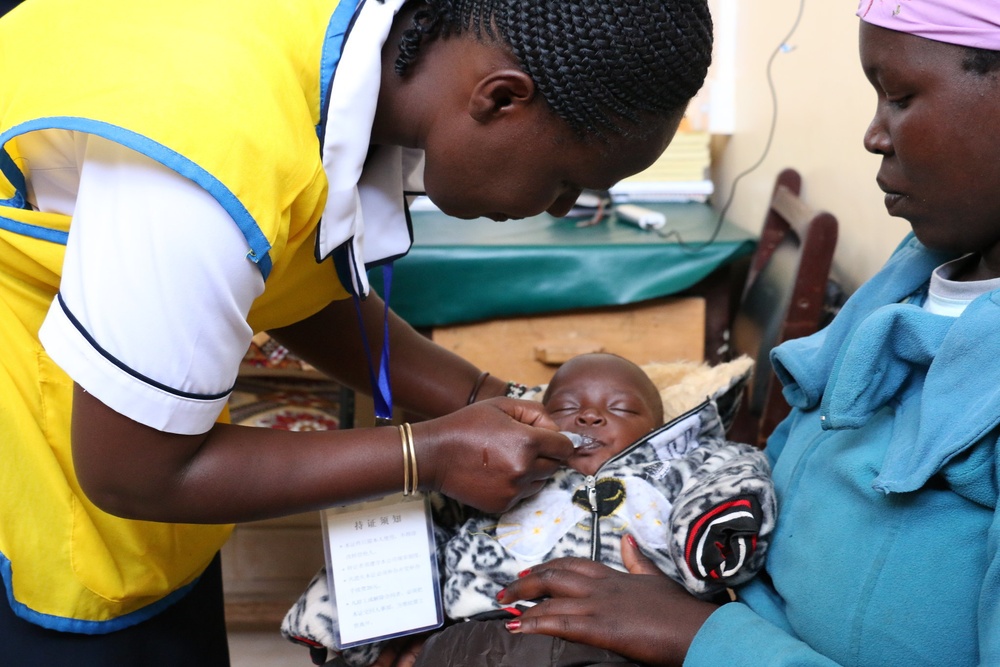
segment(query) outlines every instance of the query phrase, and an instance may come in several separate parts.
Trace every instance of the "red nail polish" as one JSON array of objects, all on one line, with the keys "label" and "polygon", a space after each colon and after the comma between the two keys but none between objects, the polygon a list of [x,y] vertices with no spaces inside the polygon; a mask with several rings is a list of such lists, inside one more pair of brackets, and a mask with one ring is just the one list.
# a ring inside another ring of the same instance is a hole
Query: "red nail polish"
[{"label": "red nail polish", "polygon": [[496,600],[501,600],[503,597],[506,591],[506,589],[501,589],[496,595]]},{"label": "red nail polish", "polygon": [[626,539],[632,547],[638,548],[637,542],[636,541],[632,534],[626,534]]},{"label": "red nail polish", "polygon": [[530,568],[521,571],[517,574],[518,578],[522,578],[530,573]]},{"label": "red nail polish", "polygon": [[511,632],[519,632],[521,625],[521,620],[517,619],[509,620],[505,624],[506,629]]}]

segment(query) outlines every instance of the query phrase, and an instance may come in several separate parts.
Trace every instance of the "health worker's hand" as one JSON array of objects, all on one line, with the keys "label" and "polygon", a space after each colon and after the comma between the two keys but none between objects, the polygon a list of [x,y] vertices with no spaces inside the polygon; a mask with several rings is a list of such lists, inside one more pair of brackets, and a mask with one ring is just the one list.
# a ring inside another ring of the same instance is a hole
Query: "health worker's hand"
[{"label": "health worker's hand", "polygon": [[495,398],[487,401],[478,402],[446,416],[412,425],[417,460],[422,488],[436,491],[486,512],[500,513],[510,508],[518,501],[537,492],[574,451],[568,439],[557,432],[557,428],[540,403],[506,398]]},{"label": "health worker's hand", "polygon": [[530,634],[546,634],[611,650],[645,664],[666,666],[681,665],[697,631],[717,606],[697,599],[661,572],[642,554],[629,535],[622,539],[622,553],[628,572],[621,572],[590,560],[579,558],[562,558],[534,567],[504,590],[498,598],[501,603],[512,604],[517,601],[547,598],[506,624],[509,631]]}]

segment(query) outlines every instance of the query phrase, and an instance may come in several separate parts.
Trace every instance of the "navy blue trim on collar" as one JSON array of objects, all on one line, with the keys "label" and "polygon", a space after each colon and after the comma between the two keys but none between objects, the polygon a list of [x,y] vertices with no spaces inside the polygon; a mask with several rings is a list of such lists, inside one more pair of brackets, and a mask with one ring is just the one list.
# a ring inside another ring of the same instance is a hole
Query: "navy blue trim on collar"
[{"label": "navy blue trim on collar", "polygon": [[406,204],[406,197],[407,193],[404,192],[403,196],[404,200],[403,210],[409,238],[409,242],[407,250],[395,255],[365,263],[365,270],[370,271],[373,269],[390,264],[402,258],[408,254],[413,245],[414,241],[413,225],[411,215],[408,204]]},{"label": "navy blue trim on collar", "polygon": [[[361,284],[361,280],[357,273],[360,269],[354,260],[353,245],[354,237],[352,236],[332,251],[328,257],[332,257],[333,263],[339,282],[351,296],[359,297],[363,300],[367,297],[355,293],[354,284]],[[402,253],[368,263],[363,267],[366,272],[379,267],[389,265],[408,254],[407,251]],[[403,209],[411,248],[414,240],[412,217],[408,206],[404,205]],[[321,262],[324,259],[317,259],[317,262]]]},{"label": "navy blue trim on collar", "polygon": [[[360,276],[352,275],[352,269],[356,270],[355,262],[353,260],[353,243],[354,237],[352,236],[339,246],[333,250],[329,256],[333,262],[338,279],[341,285],[351,296],[357,296],[363,299],[365,295],[358,295],[353,285],[361,283]],[[318,258],[316,262],[321,262],[326,258]],[[318,240],[317,242],[317,254],[318,252]]]},{"label": "navy blue trim on collar", "polygon": [[233,391],[234,386],[223,392],[215,394],[199,394],[183,391],[170,387],[145,376],[132,369],[101,347],[68,308],[63,299],[61,293],[57,293],[56,298],[61,309],[73,325],[94,349],[98,351],[102,356],[117,367],[133,377],[151,386],[176,396],[189,399],[210,401],[225,398]]}]

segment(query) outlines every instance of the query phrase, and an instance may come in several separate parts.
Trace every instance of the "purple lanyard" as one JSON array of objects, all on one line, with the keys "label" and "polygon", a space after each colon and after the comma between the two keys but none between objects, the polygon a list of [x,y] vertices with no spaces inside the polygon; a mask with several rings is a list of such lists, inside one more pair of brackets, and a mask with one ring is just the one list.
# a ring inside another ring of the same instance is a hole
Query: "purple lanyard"
[{"label": "purple lanyard", "polygon": [[358,318],[363,343],[367,360],[375,412],[375,425],[385,425],[391,423],[393,414],[393,405],[389,371],[389,303],[393,269],[391,262],[382,266],[384,289],[384,307],[383,344],[378,376],[376,377],[370,346],[360,307],[360,298],[356,293],[353,297]]}]

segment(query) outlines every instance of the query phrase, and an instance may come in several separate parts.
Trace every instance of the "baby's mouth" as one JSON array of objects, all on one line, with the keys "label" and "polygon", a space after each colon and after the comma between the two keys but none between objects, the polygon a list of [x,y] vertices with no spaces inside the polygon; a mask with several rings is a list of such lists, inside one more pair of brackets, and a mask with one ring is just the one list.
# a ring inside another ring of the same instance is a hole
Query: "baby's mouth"
[{"label": "baby's mouth", "polygon": [[590,436],[566,431],[562,431],[560,432],[572,441],[575,450],[584,450],[595,449],[604,446],[602,442]]}]

